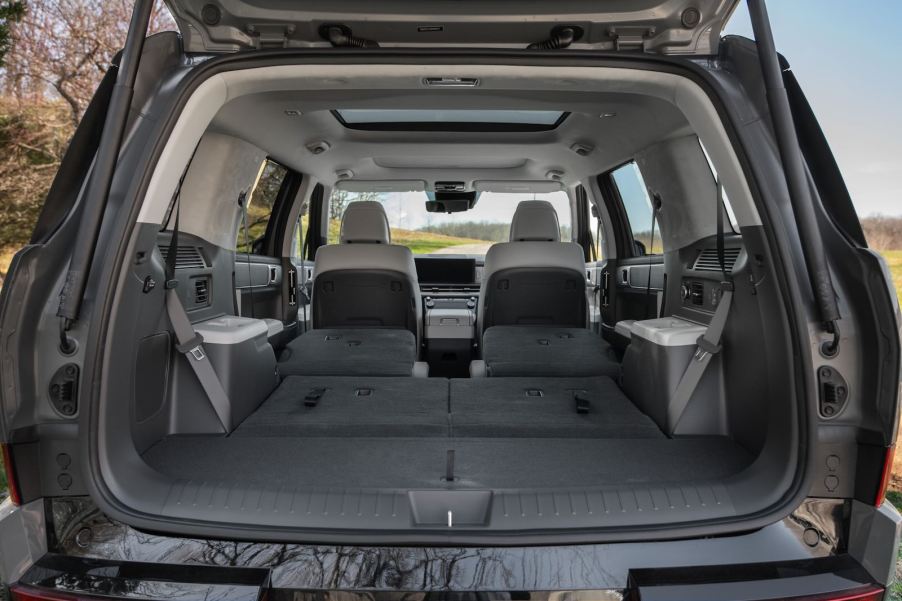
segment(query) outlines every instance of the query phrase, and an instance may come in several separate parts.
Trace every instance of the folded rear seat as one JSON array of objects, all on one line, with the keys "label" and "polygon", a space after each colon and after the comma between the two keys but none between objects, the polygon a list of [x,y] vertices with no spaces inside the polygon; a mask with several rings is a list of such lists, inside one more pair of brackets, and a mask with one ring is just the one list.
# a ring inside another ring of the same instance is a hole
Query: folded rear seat
[{"label": "folded rear seat", "polygon": [[428,364],[417,362],[416,336],[410,331],[399,329],[336,329],[312,329],[287,344],[278,364],[280,374],[284,376],[297,375],[320,376],[424,376],[428,375]]},{"label": "folded rear seat", "polygon": [[545,326],[492,326],[483,333],[482,355],[484,366],[477,364],[470,370],[473,376],[484,375],[494,377],[538,376],[559,377],[576,377],[607,376],[618,379],[621,366],[614,356],[611,347],[599,336],[584,328]]},{"label": "folded rear seat", "polygon": [[530,378],[454,379],[450,383],[451,433],[454,437],[594,438],[663,438],[664,434],[649,417],[644,414],[628,399],[611,378],[605,377],[580,378]]},{"label": "folded rear seat", "polygon": [[449,433],[448,398],[448,380],[436,378],[428,379],[373,377],[309,377],[291,376],[286,378],[265,402],[233,432],[232,436],[351,437],[446,437]]}]

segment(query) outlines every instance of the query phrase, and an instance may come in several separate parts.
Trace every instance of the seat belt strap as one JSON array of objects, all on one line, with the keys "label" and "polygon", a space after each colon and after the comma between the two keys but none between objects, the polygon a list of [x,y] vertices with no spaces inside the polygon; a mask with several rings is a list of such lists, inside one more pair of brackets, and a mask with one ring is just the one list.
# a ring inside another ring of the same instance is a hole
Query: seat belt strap
[{"label": "seat belt strap", "polygon": [[176,349],[186,357],[221,424],[226,434],[231,431],[231,405],[228,396],[203,347],[203,338],[194,329],[176,290],[178,282],[175,278],[175,269],[178,244],[180,199],[176,197],[175,222],[166,259],[166,271],[165,298],[167,313],[176,338]]},{"label": "seat belt strap", "polygon": [[672,396],[668,409],[668,422],[671,434],[675,431],[705,371],[713,356],[721,351],[720,341],[732,302],[733,289],[724,289],[716,311],[704,335],[698,337],[696,349]]},{"label": "seat belt strap", "polygon": [[717,193],[716,221],[717,225],[717,254],[723,277],[721,284],[722,293],[714,314],[704,334],[698,338],[696,349],[671,398],[668,408],[668,422],[670,433],[674,433],[713,356],[721,351],[721,339],[732,303],[734,288],[731,276],[727,272],[725,265],[722,186],[716,179]]}]

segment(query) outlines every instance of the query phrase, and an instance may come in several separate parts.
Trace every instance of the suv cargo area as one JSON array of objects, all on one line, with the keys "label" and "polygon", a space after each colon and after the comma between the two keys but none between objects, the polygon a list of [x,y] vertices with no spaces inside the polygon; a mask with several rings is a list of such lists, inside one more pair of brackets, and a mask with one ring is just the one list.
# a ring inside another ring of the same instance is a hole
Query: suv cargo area
[{"label": "suv cargo area", "polygon": [[[789,361],[792,345],[774,259],[742,162],[712,101],[687,74],[597,67],[350,65],[295,64],[220,72],[199,85],[183,109],[149,180],[117,289],[107,340],[105,366],[109,387],[97,414],[99,474],[120,503],[160,519],[413,536],[436,531],[518,535],[553,530],[624,530],[734,519],[775,506],[797,480],[804,426]],[[423,78],[438,71],[447,79],[478,79],[475,89],[430,87]],[[486,226],[490,219],[500,233],[486,240],[440,233]],[[216,375],[213,394],[191,363],[207,363]],[[173,311],[185,314],[192,330],[179,333]]]}]

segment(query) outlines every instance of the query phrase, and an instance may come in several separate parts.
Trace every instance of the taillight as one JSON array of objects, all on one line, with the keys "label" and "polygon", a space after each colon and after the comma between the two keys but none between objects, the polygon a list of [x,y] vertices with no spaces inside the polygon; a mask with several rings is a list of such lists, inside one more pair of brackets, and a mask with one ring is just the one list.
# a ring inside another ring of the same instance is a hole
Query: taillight
[{"label": "taillight", "polygon": [[21,504],[21,498],[15,474],[11,451],[8,445],[4,443],[0,445],[0,451],[2,451],[2,456],[11,502],[17,506]]},{"label": "taillight", "polygon": [[864,588],[824,595],[799,598],[808,601],[882,601],[884,597],[885,588],[874,586],[864,587]]},{"label": "taillight", "polygon": [[10,597],[10,601],[93,601],[98,598],[67,592],[49,589],[45,589],[19,584],[14,584],[9,587]]},{"label": "taillight", "polygon": [[884,502],[887,489],[890,482],[894,460],[895,448],[895,444],[886,448],[881,476],[878,489],[876,493],[874,504],[876,506],[880,506]]}]

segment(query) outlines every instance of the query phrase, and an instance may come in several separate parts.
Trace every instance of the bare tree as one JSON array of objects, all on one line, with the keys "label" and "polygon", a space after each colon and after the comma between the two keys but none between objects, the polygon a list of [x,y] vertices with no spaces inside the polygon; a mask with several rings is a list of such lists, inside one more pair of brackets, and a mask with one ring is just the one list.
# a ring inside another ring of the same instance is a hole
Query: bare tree
[{"label": "bare tree", "polygon": [[902,250],[902,217],[897,217],[881,215],[872,215],[861,220],[862,227],[866,236],[869,246],[875,249],[884,251],[889,250]]},{"label": "bare tree", "polygon": [[[133,5],[133,0],[29,0],[24,18],[10,24],[11,42],[3,76],[4,95],[16,98],[19,102],[30,103],[55,96],[64,100],[69,109],[69,119],[73,125],[77,125],[100,80],[118,51],[124,44]],[[157,0],[151,19],[149,34],[174,29],[174,22],[161,0]]]},{"label": "bare tree", "polygon": [[380,194],[376,192],[349,192],[345,190],[333,189],[329,203],[329,220],[340,220],[350,202],[359,201],[380,201]]}]

